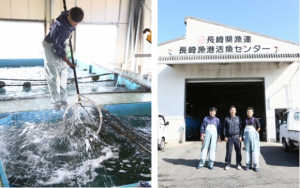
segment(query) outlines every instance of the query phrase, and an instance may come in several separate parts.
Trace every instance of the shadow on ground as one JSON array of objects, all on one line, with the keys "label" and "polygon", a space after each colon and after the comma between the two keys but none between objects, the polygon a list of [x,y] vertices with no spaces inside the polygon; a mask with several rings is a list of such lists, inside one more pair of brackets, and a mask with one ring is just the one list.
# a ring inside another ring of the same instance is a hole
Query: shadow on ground
[{"label": "shadow on ground", "polygon": [[267,165],[281,166],[290,167],[298,167],[299,165],[299,149],[295,149],[288,152],[284,152],[282,147],[278,146],[261,146],[260,150],[261,154],[266,162]]},{"label": "shadow on ground", "polygon": [[[199,160],[195,159],[175,159],[163,158],[164,161],[170,163],[174,165],[182,165],[190,167],[192,167],[196,168],[198,166],[199,162]],[[214,168],[224,168],[225,164],[226,163],[218,162],[214,162]],[[206,161],[205,167],[207,167],[207,163]]]},{"label": "shadow on ground", "polygon": [[[299,165],[299,149],[295,149],[288,152],[284,152],[281,146],[261,146],[260,150],[261,154],[265,161],[267,165],[279,166],[292,167],[298,167]],[[164,161],[171,164],[176,165],[181,165],[189,167],[193,167],[195,168],[197,167],[199,163],[199,159],[179,159],[163,158]],[[214,167],[217,168],[224,168],[225,164],[224,162],[216,162],[218,161],[214,162]],[[207,163],[206,161],[206,165],[207,167]]]}]

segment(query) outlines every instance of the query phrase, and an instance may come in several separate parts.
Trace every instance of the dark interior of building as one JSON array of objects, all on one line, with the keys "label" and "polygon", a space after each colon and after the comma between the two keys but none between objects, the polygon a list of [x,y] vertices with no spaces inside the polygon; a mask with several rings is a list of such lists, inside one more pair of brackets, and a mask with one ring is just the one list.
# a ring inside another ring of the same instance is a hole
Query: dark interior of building
[{"label": "dark interior of building", "polygon": [[[246,117],[246,111],[247,107],[254,107],[254,117],[259,118],[262,127],[260,133],[260,141],[266,141],[266,134],[265,130],[266,124],[265,103],[264,82],[214,82],[210,83],[186,83],[186,117],[191,118],[198,121],[199,123],[190,124],[186,123],[186,141],[200,141],[200,126],[204,117],[209,115],[209,107],[217,107],[217,116],[223,125],[225,117],[229,115],[229,108],[232,104],[236,107],[237,111],[236,115],[241,117],[243,121]],[[223,136],[220,138],[224,139]]]}]

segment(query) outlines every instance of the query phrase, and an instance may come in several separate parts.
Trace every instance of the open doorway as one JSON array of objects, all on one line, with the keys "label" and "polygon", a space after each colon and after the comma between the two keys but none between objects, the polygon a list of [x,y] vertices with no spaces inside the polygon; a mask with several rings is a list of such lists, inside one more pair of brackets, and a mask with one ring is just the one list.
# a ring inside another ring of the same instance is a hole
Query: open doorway
[{"label": "open doorway", "polygon": [[203,118],[209,114],[209,108],[215,106],[217,109],[217,116],[223,124],[225,117],[229,115],[229,107],[232,105],[236,106],[237,110],[237,116],[239,116],[244,120],[246,117],[246,111],[247,107],[254,107],[254,116],[259,119],[261,125],[260,138],[261,141],[266,141],[266,124],[265,101],[265,93],[264,84],[263,80],[246,81],[230,80],[228,81],[224,80],[220,81],[216,80],[202,82],[201,80],[198,81],[187,81],[186,86],[186,102],[185,106],[186,118],[186,141],[196,141],[200,140],[200,126],[202,122]]}]

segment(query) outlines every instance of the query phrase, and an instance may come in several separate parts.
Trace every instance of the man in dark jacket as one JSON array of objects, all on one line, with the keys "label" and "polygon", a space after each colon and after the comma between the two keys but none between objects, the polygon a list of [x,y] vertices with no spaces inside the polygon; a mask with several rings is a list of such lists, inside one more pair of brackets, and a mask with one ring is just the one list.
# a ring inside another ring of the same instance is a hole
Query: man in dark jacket
[{"label": "man in dark jacket", "polygon": [[223,134],[225,138],[226,144],[226,154],[225,161],[226,165],[224,169],[229,171],[229,167],[231,163],[232,146],[234,145],[234,146],[236,153],[236,161],[237,169],[240,170],[241,168],[241,162],[242,158],[241,153],[241,147],[242,135],[243,131],[242,122],[241,118],[235,115],[236,113],[236,107],[234,106],[230,106],[230,116],[226,117],[224,121],[224,125]]},{"label": "man in dark jacket", "polygon": [[66,89],[67,83],[67,65],[74,69],[76,65],[72,64],[67,57],[66,47],[68,40],[78,24],[83,20],[84,14],[82,9],[78,7],[75,7],[67,11],[62,12],[54,24],[50,27],[50,31],[42,43],[44,48],[45,55],[45,59],[44,63],[46,74],[46,78],[51,98],[56,110],[58,110],[63,106],[67,106],[66,97],[67,99],[67,93]]}]

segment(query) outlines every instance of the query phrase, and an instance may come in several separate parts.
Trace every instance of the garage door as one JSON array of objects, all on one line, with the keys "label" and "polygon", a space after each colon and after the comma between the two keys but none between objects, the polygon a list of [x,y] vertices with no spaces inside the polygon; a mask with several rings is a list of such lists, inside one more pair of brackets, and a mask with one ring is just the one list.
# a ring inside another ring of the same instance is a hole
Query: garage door
[{"label": "garage door", "polygon": [[243,119],[246,118],[246,111],[247,107],[253,107],[255,111],[254,116],[259,119],[263,128],[260,134],[261,140],[266,140],[265,125],[266,116],[265,111],[265,95],[264,82],[263,78],[230,79],[224,78],[226,79],[194,79],[186,80],[186,102],[185,106],[186,120],[186,141],[195,141],[200,139],[200,124],[191,124],[190,117],[201,122],[205,116],[209,115],[209,107],[217,107],[217,116],[223,124],[225,117],[229,115],[229,107],[232,105],[236,106],[237,110],[237,115]]}]

